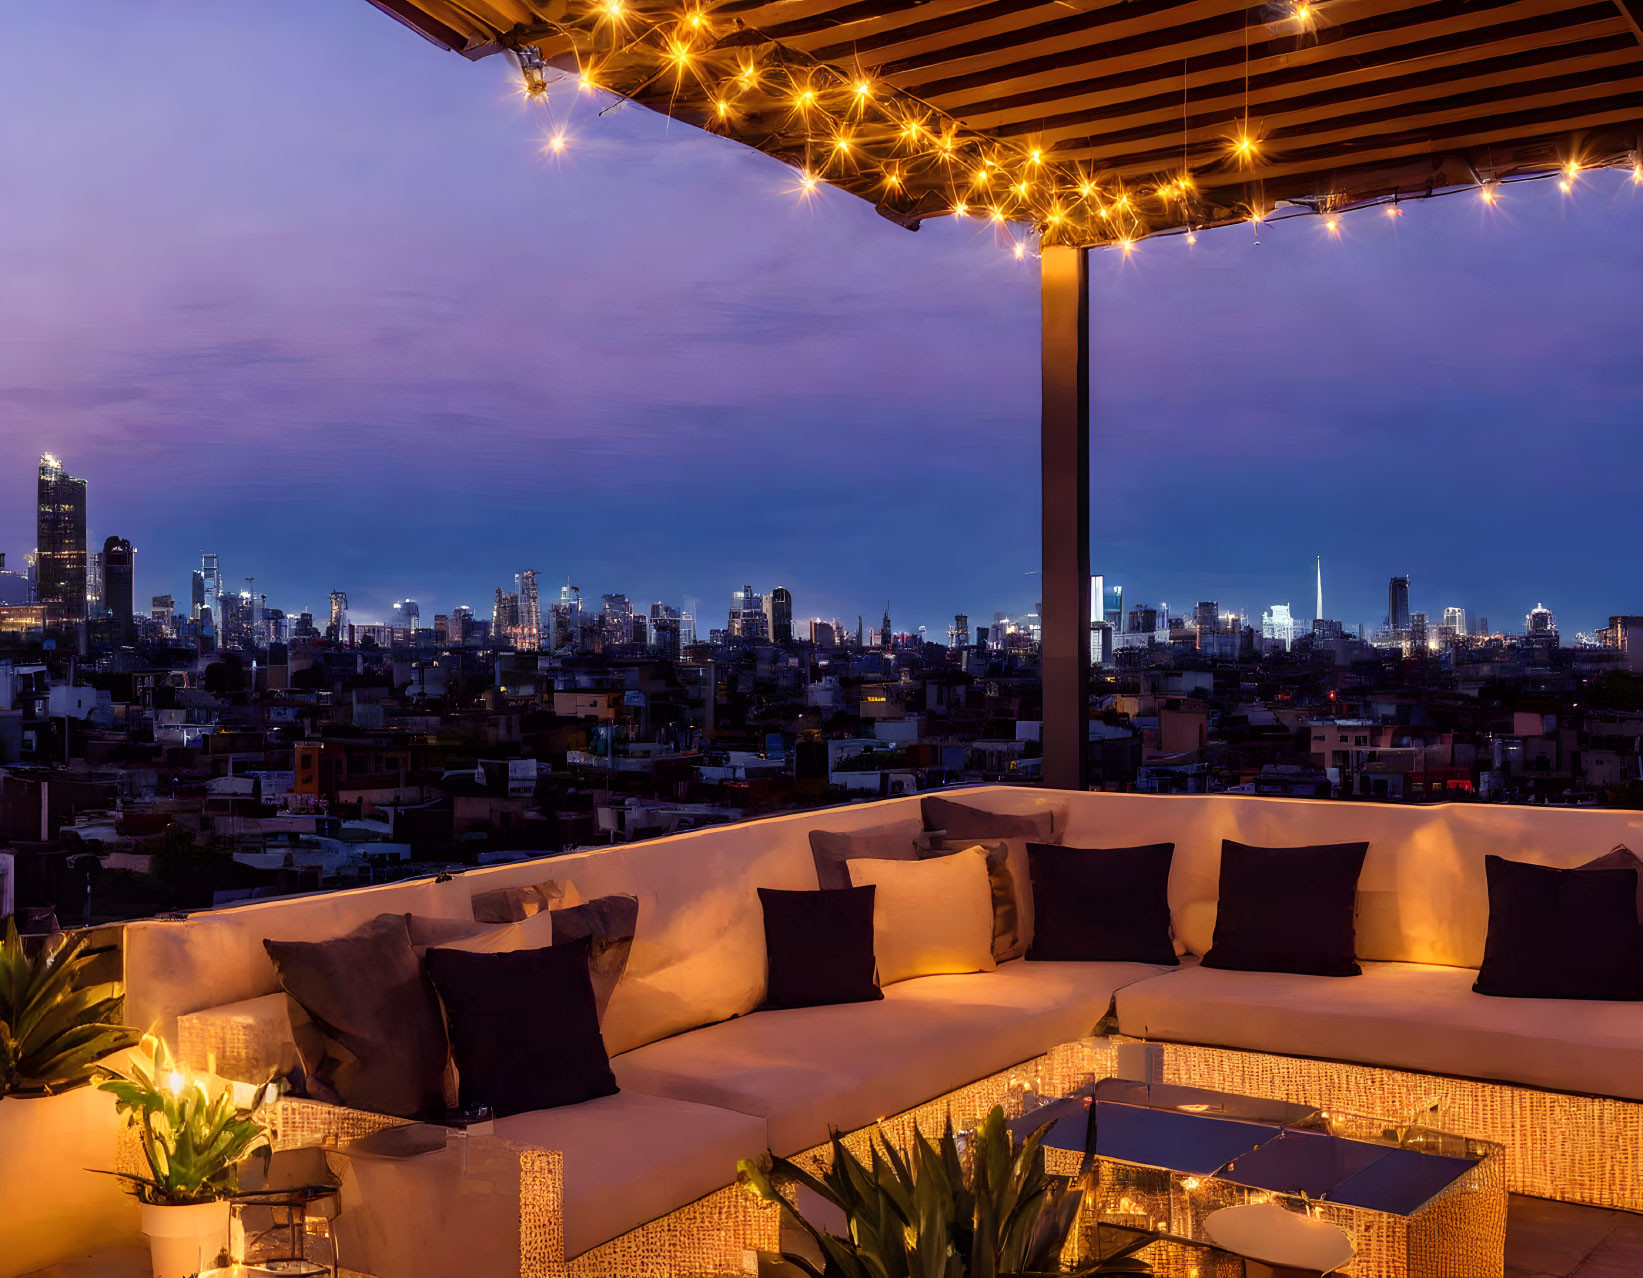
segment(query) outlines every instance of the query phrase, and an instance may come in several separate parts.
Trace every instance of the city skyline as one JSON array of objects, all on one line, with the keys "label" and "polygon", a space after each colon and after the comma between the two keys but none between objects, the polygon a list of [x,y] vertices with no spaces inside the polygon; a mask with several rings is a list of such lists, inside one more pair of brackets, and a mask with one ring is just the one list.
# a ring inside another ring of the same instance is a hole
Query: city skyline
[{"label": "city skyline", "polygon": [[[1469,634],[1491,619],[1491,615],[1466,602],[1453,600],[1438,606],[1419,602],[1409,574],[1394,574],[1389,578],[1387,610],[1379,622],[1332,616],[1325,604],[1322,555],[1316,555],[1313,567],[1316,608],[1325,609],[1315,616],[1339,622],[1347,633],[1372,634],[1382,622],[1387,630],[1407,634],[1411,616],[1420,617],[1435,630],[1442,624]],[[1148,598],[1114,577],[1102,591],[1103,576],[1092,578],[1092,600],[1098,591],[1109,596],[1115,590],[1124,607],[1119,629],[1126,628],[1131,607],[1157,608],[1177,617],[1190,617],[1212,594],[1221,616],[1234,615],[1258,631],[1263,628],[1263,614],[1270,621],[1269,609],[1280,611],[1287,626],[1292,612],[1295,623],[1303,627],[1314,618],[1293,609],[1290,599],[1254,606],[1225,597],[1216,589],[1199,589],[1192,604],[1172,604],[1165,600]],[[379,593],[367,585],[364,590],[334,586],[325,593],[330,620],[336,624],[339,606],[352,623],[373,626],[399,624],[408,604],[419,618],[425,600],[431,599],[426,610],[430,623],[435,615],[465,609],[472,617],[485,618],[486,610],[465,600],[454,603],[428,597],[423,591],[404,594],[375,613],[351,605],[351,598],[377,599]],[[88,482],[82,477],[66,477],[62,459],[48,452],[39,458],[39,519],[45,528],[48,476],[52,477],[53,492],[63,482],[74,487],[78,509],[81,564],[85,563],[89,545],[96,543],[89,514]],[[718,615],[712,606],[703,612],[698,595],[676,592],[663,599],[645,600],[629,592],[606,592],[596,586],[585,591],[567,573],[563,590],[576,591],[585,608],[600,596],[638,602],[633,605],[639,611],[666,604],[692,618],[704,640]],[[528,623],[526,648],[536,646],[527,640],[546,619],[547,605],[538,605],[538,581],[544,575],[534,569],[518,569],[512,575],[516,591],[507,593],[505,585],[495,585],[488,593],[493,601],[492,616],[502,609],[507,599],[515,613],[513,627],[533,613],[537,621]],[[792,594],[780,581],[754,591],[750,585],[730,589],[726,632],[740,634],[736,619],[745,601],[743,593],[750,590],[764,608],[765,589],[783,595],[788,634],[797,635],[797,623],[806,620],[848,623],[848,612],[792,612]],[[201,569],[185,568],[180,574],[185,581],[201,576],[206,610],[214,612],[217,595],[249,593],[257,601],[270,600],[268,590],[251,590],[256,574],[244,575],[247,591],[235,590],[232,576],[222,573],[219,553],[200,552]],[[147,614],[142,601],[151,597],[185,600],[190,596],[168,580],[169,589],[149,592],[140,580],[134,580],[133,557],[137,549],[128,539],[111,536],[106,539],[103,554],[90,556],[100,572],[103,559],[118,543],[123,549],[125,598],[138,614]],[[972,616],[985,625],[990,616],[1020,623],[1028,616],[1036,616],[1040,606],[1036,601],[1030,608],[1008,609],[989,608],[974,612],[945,614],[944,622],[957,615]],[[915,634],[924,629],[931,642],[940,642],[944,626],[934,621],[919,620],[895,625],[896,633]],[[292,618],[304,612],[321,619],[328,613],[311,603],[292,604],[275,596],[270,603]],[[1547,609],[1540,598],[1524,613],[1524,634],[1534,630],[1533,615],[1538,612],[1555,618],[1556,609]],[[1512,634],[1520,633],[1510,619],[1489,626],[1483,633]],[[1577,632],[1591,639],[1599,627],[1578,631],[1565,626],[1560,633],[1572,638]],[[1495,613],[1494,618],[1514,618],[1515,612]],[[485,599],[488,592],[480,589],[474,597]],[[885,622],[892,620],[887,600]],[[546,598],[553,600],[558,596],[551,588]],[[856,614],[865,624],[866,610]],[[186,615],[187,607],[179,605],[178,611]]]},{"label": "city skyline", "polygon": [[[139,549],[137,594],[180,593],[202,548],[294,609],[348,588],[370,616],[404,597],[476,608],[523,566],[646,599],[717,598],[744,581],[792,589],[799,616],[875,616],[889,597],[898,628],[944,630],[953,612],[1029,611],[1037,600],[1036,275],[975,226],[941,222],[910,236],[833,191],[814,210],[794,200],[787,169],[638,110],[583,123],[563,158],[545,158],[500,64],[462,65],[370,12],[305,2],[245,19],[272,72],[253,95],[182,4],[93,7],[141,70],[112,86],[78,77],[66,14],[28,14],[0,90],[12,118],[51,109],[52,135],[18,135],[5,179],[14,232],[0,252],[15,304],[0,322],[0,408],[8,423],[7,488],[49,450],[92,484],[91,537],[128,536]],[[1403,218],[1350,214],[1337,243],[1306,220],[1094,255],[1094,565],[1139,600],[1186,610],[1204,596],[1250,612],[1311,597],[1313,555],[1323,554],[1330,611],[1349,624],[1380,622],[1387,575],[1409,572],[1417,611],[1462,605],[1507,627],[1543,600],[1571,634],[1638,607],[1643,567],[1593,514],[1634,498],[1643,376],[1626,347],[1640,197],[1620,174],[1583,174],[1567,198],[1550,182],[1512,189],[1496,211],[1467,198],[1409,205]],[[541,260],[495,265],[483,251],[430,252],[489,237],[550,245]],[[16,565],[33,541],[27,500],[0,502],[0,543]],[[645,286],[625,293],[607,287],[616,262]],[[317,49],[305,34],[320,22],[340,39]],[[1529,313],[1558,315],[1556,325],[1517,325]]]}]

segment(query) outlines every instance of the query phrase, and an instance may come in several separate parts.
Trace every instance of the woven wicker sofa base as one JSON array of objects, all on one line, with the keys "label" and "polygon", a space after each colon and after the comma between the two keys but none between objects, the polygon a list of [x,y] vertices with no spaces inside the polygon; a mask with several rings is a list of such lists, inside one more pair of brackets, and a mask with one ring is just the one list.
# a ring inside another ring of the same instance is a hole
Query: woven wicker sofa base
[{"label": "woven wicker sofa base", "polygon": [[[1344,1113],[1384,1116],[1472,1136],[1504,1146],[1505,1188],[1511,1192],[1608,1208],[1643,1211],[1643,1103],[1547,1092],[1504,1084],[1238,1050],[1171,1043],[1146,1056],[1154,1080],[1305,1103]],[[749,1273],[755,1253],[780,1247],[780,1215],[735,1184],[567,1261],[563,1256],[561,1159],[555,1152],[521,1147],[521,1278],[722,1278]],[[847,1146],[862,1156],[876,1131],[905,1149],[915,1129],[934,1135],[950,1117],[957,1129],[971,1127],[997,1103],[1014,1112],[1026,1095],[1061,1096],[1085,1082],[1118,1074],[1118,1048],[1138,1040],[1100,1036],[1076,1041],[842,1137]],[[315,1103],[287,1099],[267,1113],[278,1147],[348,1140],[399,1121]],[[817,1169],[826,1166],[831,1146],[823,1143],[794,1157]]]}]

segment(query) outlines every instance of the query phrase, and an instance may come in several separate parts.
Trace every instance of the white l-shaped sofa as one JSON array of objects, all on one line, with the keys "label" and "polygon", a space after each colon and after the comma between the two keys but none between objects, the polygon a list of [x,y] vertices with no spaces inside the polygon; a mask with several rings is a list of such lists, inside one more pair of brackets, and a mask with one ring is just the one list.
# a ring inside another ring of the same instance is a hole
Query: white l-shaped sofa
[{"label": "white l-shaped sofa", "polygon": [[629,892],[641,901],[636,942],[603,1024],[620,1093],[565,1108],[516,1115],[497,1121],[496,1134],[563,1154],[565,1257],[575,1257],[732,1183],[738,1158],[811,1149],[835,1130],[857,1129],[1089,1034],[1105,1017],[1127,1036],[1373,1066],[1441,1078],[1492,1080],[1532,1091],[1643,1102],[1643,1004],[1489,998],[1471,991],[1488,929],[1484,858],[1489,853],[1562,867],[1582,864],[1623,843],[1643,850],[1643,813],[1466,805],[1419,807],[1220,796],[1146,796],[982,787],[947,796],[1001,813],[1055,809],[1065,845],[1096,848],[1174,842],[1169,898],[1178,927],[1187,908],[1216,897],[1222,839],[1275,847],[1368,840],[1359,893],[1357,949],[1365,974],[1349,979],[1209,970],[1188,954],[1177,969],[1131,963],[1004,963],[992,972],[919,978],[889,985],[881,1002],[754,1013],[764,996],[765,948],[758,888],[816,888],[809,830],[872,831],[919,814],[918,797],[804,813],[381,887],[262,902],[124,929],[128,1020],[177,1040],[178,1018],[273,995],[278,985],[262,939],[326,939],[390,910],[469,920],[474,892],[550,879],[572,883],[585,898]]}]

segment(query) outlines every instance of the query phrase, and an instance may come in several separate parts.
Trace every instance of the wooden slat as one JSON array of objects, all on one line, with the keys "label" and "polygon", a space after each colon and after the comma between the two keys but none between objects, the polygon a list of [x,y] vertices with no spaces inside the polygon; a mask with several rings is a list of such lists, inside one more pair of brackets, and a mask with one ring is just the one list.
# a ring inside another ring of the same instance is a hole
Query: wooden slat
[{"label": "wooden slat", "polygon": [[1617,0],[1617,8],[1621,15],[1628,23],[1631,29],[1643,46],[1643,0]]},{"label": "wooden slat", "polygon": [[[1261,155],[1275,161],[1284,155],[1286,143],[1303,144],[1308,148],[1344,147],[1395,130],[1399,132],[1423,131],[1458,120],[1468,120],[1584,101],[1600,106],[1607,98],[1643,84],[1643,68],[1634,61],[1578,77],[1553,77],[1531,93],[1516,85],[1379,108],[1343,117],[1311,130],[1302,125],[1273,129],[1261,144]],[[1057,157],[1090,164],[1105,170],[1147,163],[1158,147],[1142,141],[1116,140],[1102,145],[1066,149]],[[1217,153],[1227,155],[1226,134],[1200,130],[1185,150],[1197,166],[1212,164]],[[1177,156],[1183,151],[1178,142],[1173,151]]]},{"label": "wooden slat", "polygon": [[[1382,47],[1392,47],[1461,30],[1473,30],[1485,41],[1493,12],[1509,8],[1515,17],[1527,16],[1518,0],[1337,0],[1329,6],[1330,24],[1314,32],[1281,37],[1268,36],[1265,26],[1246,33],[1242,26],[1222,23],[1186,29],[1163,41],[1151,36],[1120,42],[1107,42],[964,75],[905,82],[898,86],[962,115],[964,108],[1066,85],[1095,82],[1108,73],[1123,74],[1154,66],[1162,78],[1202,59],[1222,58],[1226,65],[1242,66],[1247,52],[1252,67],[1262,59],[1289,54],[1322,61],[1350,56],[1353,45],[1366,34],[1395,33]],[[1576,6],[1556,0],[1528,0],[1527,14],[1553,15]]]},{"label": "wooden slat", "polygon": [[[1338,43],[1327,56],[1318,47],[1251,61],[1247,72],[1251,104],[1281,101],[1288,94],[1368,84],[1411,62],[1424,67],[1460,66],[1485,57],[1548,50],[1547,57],[1561,56],[1562,43],[1549,44],[1549,35],[1572,44],[1614,36],[1624,29],[1602,2],[1586,7],[1593,19],[1562,27],[1562,16],[1542,14],[1537,0],[1500,11],[1497,25],[1488,13],[1469,15],[1477,25],[1490,27],[1490,40],[1479,40],[1474,25],[1410,44],[1405,32],[1380,32]],[[1241,59],[1227,58],[1202,69],[1196,62],[1189,73],[1165,79],[1153,67],[1088,82],[1075,95],[1051,99],[1049,94],[1034,94],[991,111],[963,113],[965,125],[1000,136],[1032,135],[1048,146],[1074,121],[1108,111],[1129,111],[1135,103],[1171,98],[1179,111],[1183,97],[1191,107],[1244,85]]]},{"label": "wooden slat", "polygon": [[[1318,146],[1278,155],[1246,175],[1228,172],[1224,183],[1258,189],[1261,184],[1302,175],[1326,175],[1341,167],[1357,167],[1424,154],[1432,155],[1508,142],[1516,138],[1533,138],[1576,133],[1612,125],[1629,124],[1643,129],[1643,92],[1636,92],[1561,103],[1502,115],[1481,114],[1373,137],[1359,137],[1354,147]],[[1153,172],[1149,159],[1112,170],[1121,176],[1141,177]],[[1206,194],[1221,185],[1221,179],[1212,175],[1201,177],[1199,184]],[[1546,167],[1558,167],[1561,159]]]},{"label": "wooden slat", "polygon": [[[1445,97],[1488,90],[1527,90],[1539,83],[1627,67],[1643,71],[1643,54],[1626,34],[1615,30],[1609,38],[1585,42],[1549,57],[1539,49],[1471,65],[1445,65],[1357,86],[1305,93],[1275,99],[1251,97],[1247,106],[1240,91],[1196,102],[1186,122],[1182,120],[1179,103],[1133,114],[1107,113],[1098,132],[1091,133],[1087,122],[1072,129],[1033,134],[1057,158],[1085,158],[1095,149],[1153,139],[1157,146],[1196,149],[1219,143],[1246,118],[1269,137],[1291,136],[1311,125],[1358,117],[1370,112],[1413,112],[1437,90]],[[1510,102],[1504,93],[1496,100]]]}]

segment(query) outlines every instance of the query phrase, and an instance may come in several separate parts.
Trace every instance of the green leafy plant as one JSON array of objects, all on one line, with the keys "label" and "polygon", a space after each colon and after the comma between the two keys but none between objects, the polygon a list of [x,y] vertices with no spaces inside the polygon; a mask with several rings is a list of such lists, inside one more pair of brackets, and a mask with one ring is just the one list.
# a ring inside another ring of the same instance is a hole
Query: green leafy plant
[{"label": "green leafy plant", "polygon": [[177,1070],[164,1043],[145,1037],[144,1047],[151,1047],[152,1071],[135,1061],[126,1073],[106,1068],[97,1087],[114,1095],[117,1109],[136,1127],[149,1174],[115,1172],[144,1203],[181,1206],[223,1197],[238,1190],[238,1164],[256,1150],[269,1148],[265,1127],[237,1106],[226,1087],[213,1098],[202,1080],[189,1081]]},{"label": "green leafy plant", "polygon": [[[1061,1257],[1082,1203],[1083,1192],[1064,1177],[1046,1174],[1042,1128],[1015,1147],[1000,1106],[994,1108],[971,1136],[967,1155],[961,1152],[950,1121],[936,1144],[918,1132],[906,1156],[881,1136],[869,1142],[870,1161],[864,1165],[834,1134],[830,1169],[818,1176],[783,1158],[772,1157],[769,1172],[750,1160],[739,1163],[740,1181],[773,1204],[814,1241],[824,1261],[819,1270],[810,1258],[786,1251],[782,1258],[813,1278],[1044,1278],[1058,1274],[1102,1276],[1151,1274],[1151,1267],[1135,1254],[1154,1240],[1152,1234],[1138,1237],[1107,1256],[1063,1268]],[[849,1236],[837,1236],[811,1224],[779,1189],[782,1183],[807,1188],[845,1214]]]},{"label": "green leafy plant", "polygon": [[46,1096],[90,1083],[102,1059],[137,1042],[137,1032],[119,1023],[123,997],[118,983],[80,984],[95,957],[86,953],[88,938],[54,935],[30,954],[19,936],[14,919],[8,919],[0,951],[0,1096]]}]

